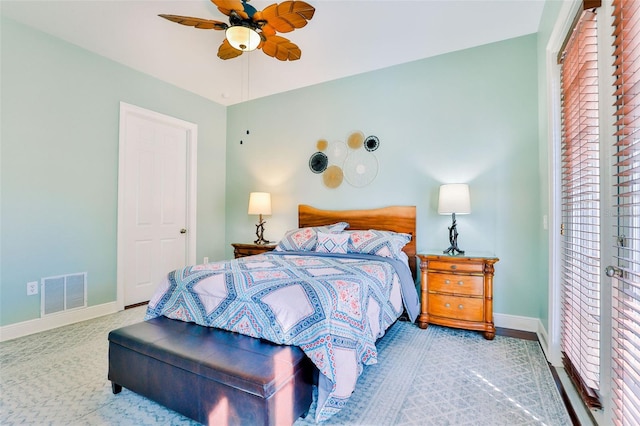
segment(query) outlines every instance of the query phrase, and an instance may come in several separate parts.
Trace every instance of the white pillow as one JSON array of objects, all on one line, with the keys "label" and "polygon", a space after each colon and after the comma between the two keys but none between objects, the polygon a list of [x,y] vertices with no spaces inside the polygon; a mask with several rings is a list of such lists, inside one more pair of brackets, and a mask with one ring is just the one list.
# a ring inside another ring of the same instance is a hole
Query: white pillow
[{"label": "white pillow", "polygon": [[357,253],[370,254],[402,260],[403,256],[401,255],[403,247],[411,240],[411,235],[403,233],[397,233],[389,231],[373,230],[374,229],[367,230],[349,231],[350,236],[348,252],[353,253]]},{"label": "white pillow", "polygon": [[331,253],[340,253],[345,254],[347,253],[350,235],[349,233],[339,233],[335,234],[331,233],[317,232],[317,244],[315,250],[316,252]]},{"label": "white pillow", "polygon": [[325,226],[300,228],[287,231],[274,250],[277,251],[312,251],[315,249],[317,242],[317,232],[332,233],[339,233],[348,227],[348,223],[344,222],[340,222],[335,224]]}]

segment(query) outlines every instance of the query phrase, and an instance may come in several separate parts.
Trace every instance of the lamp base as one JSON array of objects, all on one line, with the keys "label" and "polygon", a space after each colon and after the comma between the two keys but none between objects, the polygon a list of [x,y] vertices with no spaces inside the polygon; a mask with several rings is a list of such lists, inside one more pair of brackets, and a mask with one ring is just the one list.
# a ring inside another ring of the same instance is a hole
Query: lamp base
[{"label": "lamp base", "polygon": [[255,244],[262,245],[270,243],[270,241],[264,239],[263,235],[264,233],[264,224],[267,222],[262,219],[262,215],[260,213],[259,218],[259,222],[256,226],[256,234],[257,238],[254,242]]},{"label": "lamp base", "polygon": [[466,252],[463,250],[461,250],[456,247],[452,246],[450,246],[447,250],[443,251],[443,254],[449,254],[453,256],[457,255],[458,254],[463,254]]},{"label": "lamp base", "polygon": [[457,225],[455,217],[455,213],[452,213],[452,226],[448,228],[449,230],[449,234],[450,246],[447,250],[443,251],[443,254],[449,254],[453,256],[457,254],[464,254],[465,252],[459,249],[457,243],[458,232],[457,231]]}]

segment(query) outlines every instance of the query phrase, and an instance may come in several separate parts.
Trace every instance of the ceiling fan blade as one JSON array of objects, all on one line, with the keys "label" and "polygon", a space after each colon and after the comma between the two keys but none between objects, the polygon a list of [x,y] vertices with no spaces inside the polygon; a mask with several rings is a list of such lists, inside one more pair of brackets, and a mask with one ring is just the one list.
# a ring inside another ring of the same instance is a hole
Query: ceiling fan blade
[{"label": "ceiling fan blade", "polygon": [[284,33],[292,31],[295,29],[304,27],[313,16],[315,12],[315,8],[304,1],[286,1],[279,4],[273,4],[264,9],[260,14],[261,19],[265,20],[279,32]]},{"label": "ceiling fan blade", "polygon": [[276,35],[276,29],[272,26],[267,23],[261,27],[262,34],[266,37],[268,37]]},{"label": "ceiling fan blade", "polygon": [[168,20],[174,22],[184,25],[202,29],[226,30],[229,26],[225,23],[220,21],[203,19],[199,18],[183,16],[163,14],[157,16],[159,16]]},{"label": "ceiling fan blade", "polygon": [[281,61],[292,61],[300,59],[301,55],[301,51],[299,47],[286,38],[275,35],[277,36],[266,37],[266,39],[262,44],[262,49],[264,53]]},{"label": "ceiling fan blade", "polygon": [[227,39],[224,39],[218,50],[217,56],[221,59],[225,60],[234,58],[240,56],[243,52],[231,46]]},{"label": "ceiling fan blade", "polygon": [[247,13],[245,12],[243,2],[240,0],[211,0],[218,8],[220,12],[228,16],[230,15],[232,10],[236,12],[242,19],[248,19],[249,17]]}]

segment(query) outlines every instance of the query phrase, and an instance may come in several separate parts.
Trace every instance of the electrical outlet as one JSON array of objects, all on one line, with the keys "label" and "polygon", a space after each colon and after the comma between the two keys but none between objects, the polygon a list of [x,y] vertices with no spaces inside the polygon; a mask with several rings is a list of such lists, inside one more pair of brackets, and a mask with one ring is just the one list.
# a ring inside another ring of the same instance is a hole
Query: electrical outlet
[{"label": "electrical outlet", "polygon": [[209,263],[209,259],[208,257],[204,257],[203,262],[205,264]]},{"label": "electrical outlet", "polygon": [[27,285],[27,295],[37,295],[38,293],[38,282],[36,281],[32,281],[34,282],[28,282]]}]

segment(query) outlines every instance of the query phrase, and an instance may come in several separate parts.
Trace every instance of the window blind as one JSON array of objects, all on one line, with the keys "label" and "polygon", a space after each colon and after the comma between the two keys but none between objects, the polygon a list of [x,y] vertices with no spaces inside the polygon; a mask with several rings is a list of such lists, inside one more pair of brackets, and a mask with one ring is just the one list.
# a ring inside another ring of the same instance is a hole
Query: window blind
[{"label": "window blind", "polygon": [[614,163],[615,200],[617,218],[615,256],[621,272],[612,279],[613,290],[612,301],[613,320],[612,341],[613,357],[612,388],[614,424],[619,425],[640,424],[640,130],[640,2],[631,0],[613,0],[615,50],[614,56],[616,136]]},{"label": "window blind", "polygon": [[561,158],[562,162],[562,222],[561,237],[562,335],[561,343],[564,363],[588,405],[596,407],[601,406],[597,392],[599,388],[600,345],[600,190],[597,39],[597,21],[595,10],[583,10],[561,56],[562,134]]}]

